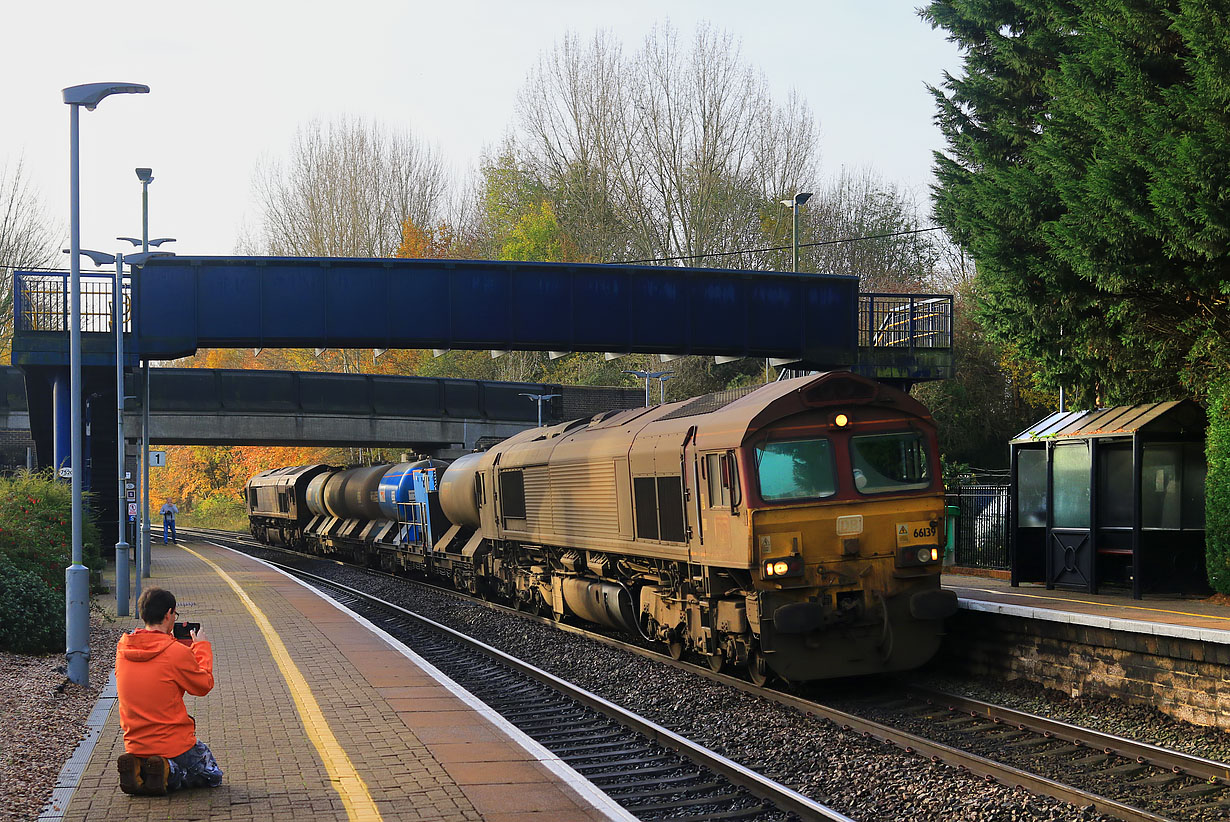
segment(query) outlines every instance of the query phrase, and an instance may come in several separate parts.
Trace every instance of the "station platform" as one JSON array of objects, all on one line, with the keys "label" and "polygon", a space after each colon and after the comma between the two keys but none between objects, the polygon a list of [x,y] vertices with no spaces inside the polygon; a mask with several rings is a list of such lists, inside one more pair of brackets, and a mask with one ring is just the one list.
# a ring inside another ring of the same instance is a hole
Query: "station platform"
[{"label": "station platform", "polygon": [[120,792],[115,762],[124,749],[117,708],[106,711],[106,694],[96,710],[102,727],[92,751],[82,762],[76,784],[57,786],[61,820],[424,820],[491,822],[566,822],[633,818],[560,760],[527,737],[418,656],[403,649],[375,626],[346,612],[324,596],[257,560],[204,542],[154,547],[153,578],[145,582],[174,592],[181,620],[200,622],[213,645],[215,686],[209,696],[185,698],[199,737],[210,746],[226,776],[220,788],[181,791],[166,797],[129,796]]},{"label": "station platform", "polygon": [[1060,589],[1049,590],[1041,583],[1025,583],[1013,588],[1006,579],[946,573],[942,577],[942,587],[955,591],[961,609],[1106,629],[1122,632],[1201,641],[1230,645],[1230,607],[1214,603],[1205,598],[1187,598],[1148,596],[1141,600],[1132,599],[1129,590],[1091,594]]}]

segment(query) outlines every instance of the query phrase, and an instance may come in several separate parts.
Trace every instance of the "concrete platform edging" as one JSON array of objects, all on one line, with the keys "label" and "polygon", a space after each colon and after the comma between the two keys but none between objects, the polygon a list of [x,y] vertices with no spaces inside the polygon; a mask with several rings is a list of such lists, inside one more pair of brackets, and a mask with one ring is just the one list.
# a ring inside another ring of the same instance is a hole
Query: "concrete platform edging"
[{"label": "concrete platform edging", "polygon": [[636,822],[636,818],[564,761],[527,735],[463,687],[381,628],[365,618],[348,610],[342,605],[309,584],[260,559],[216,543],[205,541],[209,545],[235,553],[249,560],[253,560],[282,575],[306,589],[377,636],[393,650],[405,657],[476,712],[484,717],[587,802],[616,822]]},{"label": "concrete platform edging", "polygon": [[38,818],[38,822],[57,822],[63,818],[78,787],[108,718],[117,701],[116,675],[112,670],[107,683],[86,721],[86,735],[78,744],[70,758],[66,761],[59,774],[51,797],[45,805]]},{"label": "concrete platform edging", "polygon": [[[968,610],[992,613],[1134,633],[1193,640],[1230,645],[1230,631],[1160,622],[1150,622],[1089,614],[1079,612],[984,601],[958,597],[958,607]],[[1172,612],[1159,610],[1164,613]]]}]

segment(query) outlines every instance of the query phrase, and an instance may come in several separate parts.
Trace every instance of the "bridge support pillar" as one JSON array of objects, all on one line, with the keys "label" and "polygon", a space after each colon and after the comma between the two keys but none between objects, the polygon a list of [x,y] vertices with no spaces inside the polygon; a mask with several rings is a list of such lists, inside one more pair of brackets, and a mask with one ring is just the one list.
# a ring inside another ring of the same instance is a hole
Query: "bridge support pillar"
[{"label": "bridge support pillar", "polygon": [[53,399],[53,466],[58,475],[60,469],[71,464],[71,430],[72,420],[71,411],[70,372],[67,367],[56,368],[52,381]]}]

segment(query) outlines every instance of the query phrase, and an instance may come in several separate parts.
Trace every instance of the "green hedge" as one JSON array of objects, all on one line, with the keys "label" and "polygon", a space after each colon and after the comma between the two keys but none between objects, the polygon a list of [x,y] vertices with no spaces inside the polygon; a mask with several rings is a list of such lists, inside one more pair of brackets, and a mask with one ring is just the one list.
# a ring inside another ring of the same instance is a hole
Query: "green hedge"
[{"label": "green hedge", "polygon": [[[65,600],[62,590],[58,592],[44,582],[38,574],[0,558],[0,650],[22,653],[44,653],[63,649],[65,642]],[[63,584],[63,574],[61,570],[61,589]]]},{"label": "green hedge", "polygon": [[1206,450],[1208,470],[1206,485],[1206,555],[1209,582],[1215,591],[1230,595],[1230,377],[1223,376],[1210,388],[1209,421]]},{"label": "green hedge", "polygon": [[[67,483],[54,480],[49,472],[22,472],[0,479],[0,558],[13,567],[34,574],[49,587],[62,595],[65,581],[64,571],[71,563],[71,486]],[[102,569],[97,526],[87,516],[83,523],[83,563],[92,570]]]}]

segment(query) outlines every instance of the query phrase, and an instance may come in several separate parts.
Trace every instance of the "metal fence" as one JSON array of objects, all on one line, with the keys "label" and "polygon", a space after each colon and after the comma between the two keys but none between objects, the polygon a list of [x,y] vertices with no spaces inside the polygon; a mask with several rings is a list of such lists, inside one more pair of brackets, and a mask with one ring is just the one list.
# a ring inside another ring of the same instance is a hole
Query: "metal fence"
[{"label": "metal fence", "polygon": [[1010,568],[1009,545],[1009,515],[1010,487],[1006,485],[963,485],[947,495],[947,504],[958,507],[960,511],[956,519],[955,564],[962,566],[1006,570]]},{"label": "metal fence", "polygon": [[859,295],[859,345],[863,347],[923,348],[952,348],[953,299],[950,295],[864,293]]},{"label": "metal fence", "polygon": [[[17,329],[21,331],[40,331],[63,332],[69,328],[69,275],[22,274],[15,278],[14,288]],[[82,275],[80,279],[81,332],[113,332],[113,300],[114,276]],[[123,284],[123,319],[125,332],[131,332],[131,294],[130,281],[126,278]]]}]

